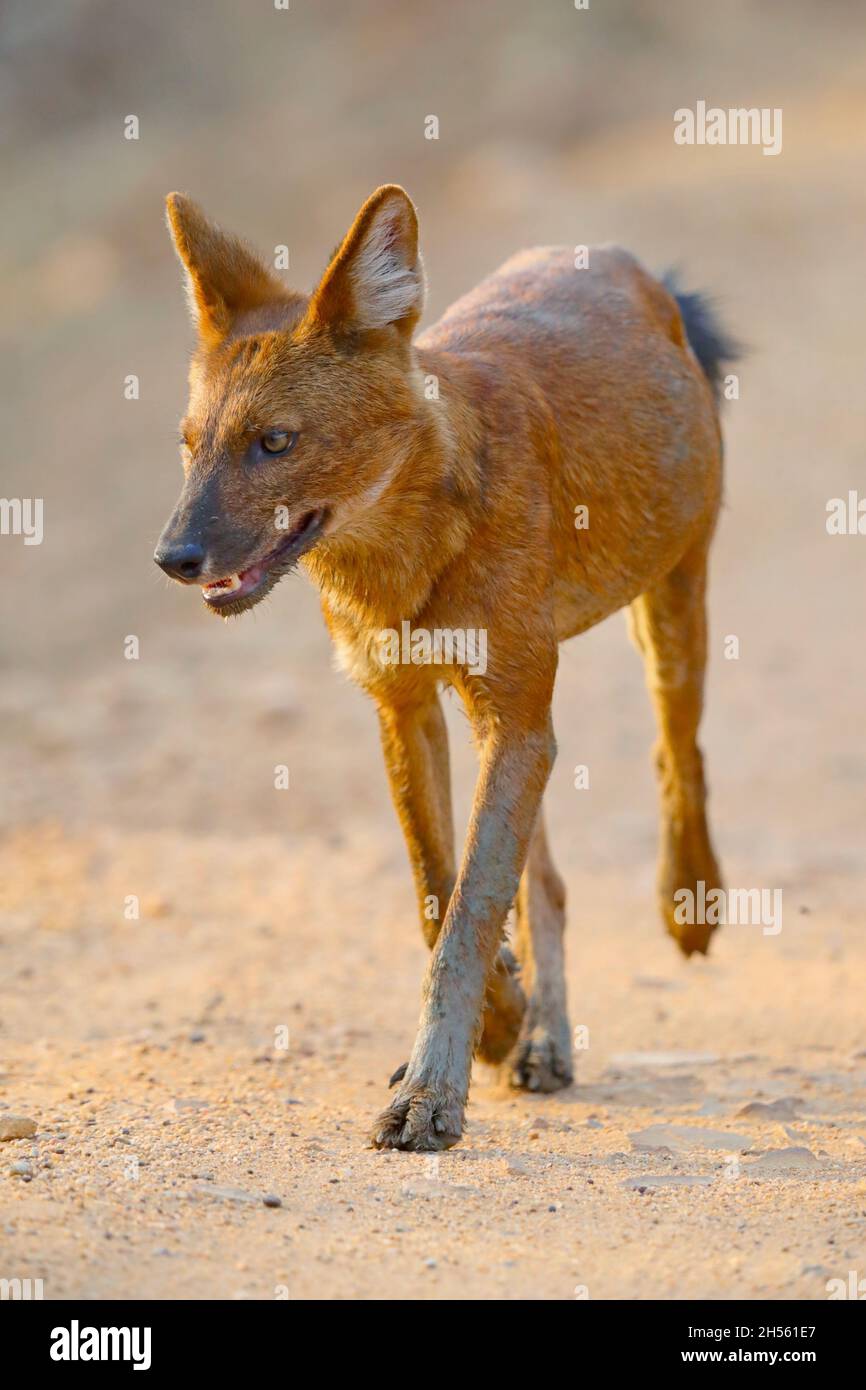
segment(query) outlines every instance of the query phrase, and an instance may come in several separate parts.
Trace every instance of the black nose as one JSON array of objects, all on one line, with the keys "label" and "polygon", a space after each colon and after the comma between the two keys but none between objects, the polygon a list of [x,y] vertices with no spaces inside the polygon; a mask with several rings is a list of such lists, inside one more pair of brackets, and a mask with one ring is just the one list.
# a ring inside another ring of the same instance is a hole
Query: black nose
[{"label": "black nose", "polygon": [[191,582],[198,578],[202,570],[204,559],[204,551],[200,544],[194,543],[184,543],[182,544],[170,544],[164,547],[159,547],[155,553],[154,559],[167,575],[183,582]]}]

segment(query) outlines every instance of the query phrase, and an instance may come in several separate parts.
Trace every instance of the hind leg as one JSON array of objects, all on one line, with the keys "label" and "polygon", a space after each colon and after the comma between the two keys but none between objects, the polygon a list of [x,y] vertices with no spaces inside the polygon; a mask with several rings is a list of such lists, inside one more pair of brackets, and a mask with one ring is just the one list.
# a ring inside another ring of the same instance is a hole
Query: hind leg
[{"label": "hind leg", "polygon": [[705,590],[709,536],[691,550],[665,578],[631,604],[631,633],[644,658],[647,683],[654,706],[660,735],[655,751],[661,802],[661,845],[658,878],[659,905],[667,929],[685,954],[706,953],[713,925],[678,921],[674,893],[684,888],[699,897],[698,882],[703,881],[706,893],[723,886],[706,819],[706,793],[701,752],[696,741],[702,711],[706,650]]},{"label": "hind leg", "polygon": [[517,922],[516,947],[527,1004],[520,1036],[511,1065],[511,1085],[534,1091],[552,1091],[568,1085],[572,1080],[571,1031],[567,1012],[563,938],[565,915],[565,888],[551,858],[541,809],[539,811],[516,900]]}]

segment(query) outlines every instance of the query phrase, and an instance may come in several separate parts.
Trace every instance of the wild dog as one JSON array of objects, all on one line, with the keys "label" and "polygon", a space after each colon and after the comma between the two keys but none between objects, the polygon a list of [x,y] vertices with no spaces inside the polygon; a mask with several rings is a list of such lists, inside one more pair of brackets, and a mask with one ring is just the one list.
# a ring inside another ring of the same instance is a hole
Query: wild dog
[{"label": "wild dog", "polygon": [[[722,363],[734,354],[704,300],[651,277],[626,251],[607,246],[591,250],[588,268],[577,269],[570,249],[544,248],[519,252],[415,340],[425,292],[415,208],[403,188],[388,184],[367,199],[311,295],[291,292],[248,247],[217,229],[189,198],[168,195],[168,223],[186,278],[197,337],[182,435],[185,478],[179,502],[158,543],[155,560],[169,576],[199,587],[207,610],[225,618],[253,608],[299,562],[317,588],[341,664],[375,701],[391,790],[407,842],[430,959],[417,1037],[393,1099],[372,1127],[373,1145],[414,1150],[446,1149],[461,1136],[473,1053],[506,1066],[513,1085],[551,1091],[573,1080],[563,956],[564,889],[548,848],[541,803],[556,751],[550,711],[559,644],[627,606],[658,722],[661,841],[658,896],[664,922],[684,953],[706,952],[712,927],[674,919],[677,889],[722,886],[706,818],[703,759],[697,743],[707,643],[705,600],[708,551],[721,501],[722,453],[717,401]],[[438,691],[456,689],[469,715],[481,763],[463,854],[455,859],[447,739]],[[380,636],[411,629],[486,632],[485,666],[383,660]],[[511,905],[516,906],[516,967],[503,935]],[[575,528],[575,508],[587,508],[588,526]]]}]

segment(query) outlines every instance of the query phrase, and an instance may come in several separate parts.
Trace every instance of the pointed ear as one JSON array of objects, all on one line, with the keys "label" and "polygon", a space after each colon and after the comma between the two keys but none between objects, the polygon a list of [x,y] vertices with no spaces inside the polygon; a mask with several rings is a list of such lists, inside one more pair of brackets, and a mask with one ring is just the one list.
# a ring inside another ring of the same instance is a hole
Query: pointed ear
[{"label": "pointed ear", "polygon": [[223,233],[192,200],[179,193],[171,193],[166,197],[167,221],[176,251],[184,269],[191,313],[202,341],[213,345],[227,334],[238,314],[285,296],[285,289],[251,250],[238,240]]},{"label": "pointed ear", "polygon": [[405,191],[397,185],[385,185],[376,190],[362,207],[338,251],[333,258],[310,302],[309,317],[340,332],[352,333],[382,330],[392,326],[408,341],[422,311],[425,291],[423,268],[418,247],[418,222],[415,208]]}]

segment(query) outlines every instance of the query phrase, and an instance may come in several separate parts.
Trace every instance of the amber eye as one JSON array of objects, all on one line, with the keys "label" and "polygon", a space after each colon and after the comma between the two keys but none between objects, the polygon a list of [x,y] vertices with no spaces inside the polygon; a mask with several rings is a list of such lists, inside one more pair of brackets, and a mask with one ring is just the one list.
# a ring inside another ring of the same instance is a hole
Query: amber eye
[{"label": "amber eye", "polygon": [[261,437],[261,446],[265,452],[275,455],[288,453],[294,446],[297,441],[298,433],[278,430],[270,430]]}]

